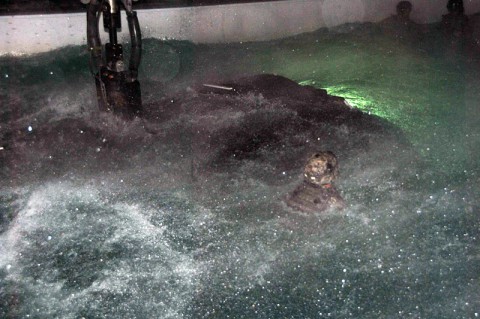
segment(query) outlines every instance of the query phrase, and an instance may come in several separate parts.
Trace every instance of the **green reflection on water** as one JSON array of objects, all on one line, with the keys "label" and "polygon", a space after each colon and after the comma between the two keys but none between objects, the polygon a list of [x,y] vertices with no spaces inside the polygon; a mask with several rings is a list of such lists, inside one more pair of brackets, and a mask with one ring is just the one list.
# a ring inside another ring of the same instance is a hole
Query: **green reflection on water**
[{"label": "green reflection on water", "polygon": [[[418,137],[416,133],[426,128],[423,122],[417,117],[413,118],[404,110],[410,107],[410,105],[404,105],[396,108],[387,100],[379,100],[369,95],[367,91],[363,91],[360,89],[339,84],[339,85],[321,87],[326,90],[328,94],[343,97],[350,106],[361,110],[366,113],[380,117],[389,121],[399,126],[406,131],[411,140],[418,141]],[[300,81],[300,85],[305,85],[316,86],[316,81],[312,80]],[[397,104],[402,102],[397,100]]]}]

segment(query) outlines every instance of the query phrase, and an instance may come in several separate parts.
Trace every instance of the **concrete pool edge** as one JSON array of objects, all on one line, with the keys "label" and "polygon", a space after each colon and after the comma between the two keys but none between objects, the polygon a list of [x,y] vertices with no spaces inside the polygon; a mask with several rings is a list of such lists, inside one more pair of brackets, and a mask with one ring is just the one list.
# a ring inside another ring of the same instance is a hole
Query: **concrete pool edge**
[{"label": "concrete pool edge", "polygon": [[[270,40],[312,31],[324,27],[331,27],[352,22],[376,22],[392,14],[395,8],[396,0],[381,1],[374,0],[367,7],[362,0],[288,0],[276,2],[263,2],[221,5],[213,6],[139,10],[138,13],[144,38],[168,38],[191,41],[197,43],[217,43]],[[3,45],[0,50],[0,56],[9,55],[26,55],[50,51],[65,46],[86,44],[86,13],[70,13],[68,14],[32,15],[0,16],[0,41]],[[445,8],[422,0],[412,1],[416,10],[412,15],[415,21],[425,23],[437,22],[445,12]],[[469,2],[465,4],[467,14],[480,10],[480,1],[473,3]],[[122,37],[123,42],[127,37],[125,22]]]}]

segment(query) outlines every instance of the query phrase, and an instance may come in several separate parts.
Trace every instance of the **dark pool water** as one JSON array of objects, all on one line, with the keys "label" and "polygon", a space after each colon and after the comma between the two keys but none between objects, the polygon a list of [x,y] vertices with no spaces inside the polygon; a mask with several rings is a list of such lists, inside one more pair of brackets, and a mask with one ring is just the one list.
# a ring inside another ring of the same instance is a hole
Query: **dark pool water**
[{"label": "dark pool water", "polygon": [[[326,89],[332,94],[344,96],[350,104],[399,128],[397,137],[408,141],[395,146],[380,134],[357,133],[346,127],[331,127],[332,140],[317,137],[317,132],[282,132],[278,139],[283,141],[223,169],[202,172],[200,183],[193,174],[195,158],[204,155],[194,136],[261,119],[295,117],[280,105],[267,103],[268,109],[257,109],[261,97],[253,96],[242,110],[218,108],[210,121],[192,109],[171,110],[169,119],[154,118],[127,122],[96,111],[93,80],[88,71],[88,56],[83,47],[74,47],[29,57],[0,57],[0,265],[0,318],[475,318],[480,316],[480,209],[480,179],[479,174],[480,136],[478,60],[472,52],[452,49],[433,28],[425,31],[425,41],[407,41],[384,35],[371,25],[351,25],[270,42],[221,45],[195,45],[187,42],[146,40],[141,77],[144,103],[151,105],[176,90],[183,90],[194,82],[213,83],[239,75],[263,73],[280,74],[302,84]],[[337,184],[349,206],[343,214],[307,215],[290,211],[279,200],[301,180],[301,170],[272,166],[289,154],[314,152],[321,148],[335,149],[341,164],[341,176]],[[191,129],[201,122],[209,125],[200,133]],[[369,140],[368,149],[355,145],[357,140]]]}]

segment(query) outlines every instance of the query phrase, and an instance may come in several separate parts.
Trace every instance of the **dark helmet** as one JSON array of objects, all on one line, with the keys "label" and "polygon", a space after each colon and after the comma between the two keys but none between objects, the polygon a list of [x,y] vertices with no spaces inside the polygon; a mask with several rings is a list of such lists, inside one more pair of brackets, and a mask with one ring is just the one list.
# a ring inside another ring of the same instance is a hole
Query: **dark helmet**
[{"label": "dark helmet", "polygon": [[449,12],[462,13],[464,12],[463,0],[449,0],[447,4],[447,9]]},{"label": "dark helmet", "polygon": [[412,11],[412,7],[413,7],[410,1],[401,1],[397,4],[396,11],[397,9],[397,13],[409,13]]}]

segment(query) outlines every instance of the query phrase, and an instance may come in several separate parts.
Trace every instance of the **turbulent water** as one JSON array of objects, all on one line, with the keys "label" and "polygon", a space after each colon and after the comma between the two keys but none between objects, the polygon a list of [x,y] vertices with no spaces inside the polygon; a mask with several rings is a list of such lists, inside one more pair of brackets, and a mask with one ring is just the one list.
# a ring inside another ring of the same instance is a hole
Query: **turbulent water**
[{"label": "turbulent water", "polygon": [[[88,56],[83,47],[68,48],[31,57],[1,57],[0,166],[0,318],[471,318],[480,317],[479,192],[480,119],[478,115],[479,88],[477,62],[469,52],[459,52],[446,45],[434,30],[426,30],[424,41],[407,41],[385,36],[368,24],[325,30],[273,42],[220,45],[195,45],[185,42],[146,40],[141,77],[143,99],[152,116],[131,122],[96,112],[93,80],[88,71]],[[350,120],[343,124],[306,120],[280,102],[257,94],[222,99],[220,104],[196,105],[194,83],[218,83],[243,74],[278,73],[299,83],[325,89],[372,116],[373,127]],[[289,210],[280,199],[301,181],[301,168],[307,155],[322,149],[334,150],[340,160],[340,176],[337,185],[349,206],[345,211],[310,215]],[[240,157],[225,159],[224,150]],[[238,146],[255,145],[236,153]]]}]

